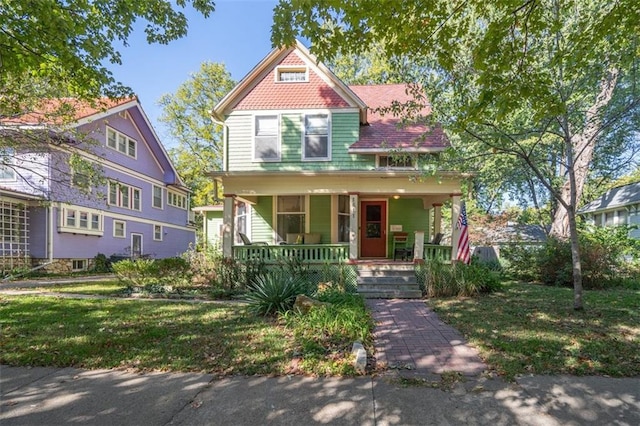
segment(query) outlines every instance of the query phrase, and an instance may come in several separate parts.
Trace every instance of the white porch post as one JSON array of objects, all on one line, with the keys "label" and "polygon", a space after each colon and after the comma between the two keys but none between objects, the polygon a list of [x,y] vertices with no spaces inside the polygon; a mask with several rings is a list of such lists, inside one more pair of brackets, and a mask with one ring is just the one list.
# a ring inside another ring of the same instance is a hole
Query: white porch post
[{"label": "white porch post", "polygon": [[441,232],[441,228],[442,214],[441,210],[442,204],[440,203],[435,203],[433,204],[434,212],[434,217],[433,238],[434,236]]},{"label": "white porch post", "polygon": [[349,253],[349,260],[356,260],[358,257],[358,228],[359,194],[353,193],[349,194],[350,202],[350,210]]},{"label": "white porch post", "polygon": [[414,244],[414,262],[423,262],[424,258],[424,245],[425,235],[424,231],[415,231]]},{"label": "white porch post", "polygon": [[452,247],[451,260],[455,262],[458,249],[458,243],[460,234],[460,230],[455,228],[456,226],[461,209],[461,194],[451,194],[452,202],[452,222],[451,226],[452,230]]},{"label": "white porch post", "polygon": [[234,194],[224,194],[223,215],[222,237],[223,257],[226,258],[231,258],[233,254],[234,228],[235,230],[234,217]]}]

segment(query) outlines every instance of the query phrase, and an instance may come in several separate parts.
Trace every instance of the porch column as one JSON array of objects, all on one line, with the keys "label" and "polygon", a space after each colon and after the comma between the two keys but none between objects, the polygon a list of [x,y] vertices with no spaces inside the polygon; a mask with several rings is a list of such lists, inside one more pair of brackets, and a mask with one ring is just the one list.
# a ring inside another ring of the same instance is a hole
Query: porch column
[{"label": "porch column", "polygon": [[441,210],[442,204],[440,203],[435,203],[432,205],[434,209],[434,218],[433,237],[439,233],[441,232],[441,228],[442,214]]},{"label": "porch column", "polygon": [[234,231],[235,227],[234,220],[234,194],[224,194],[223,215],[222,238],[223,258],[231,258],[233,254]]},{"label": "porch column", "polygon": [[349,193],[350,203],[350,228],[349,235],[349,260],[356,260],[358,257],[358,229],[359,193]]},{"label": "porch column", "polygon": [[451,260],[455,262],[458,249],[458,243],[460,235],[460,230],[455,228],[460,214],[461,206],[461,194],[457,193],[455,194],[451,194],[452,202],[452,216],[451,214],[452,221],[451,225],[452,233],[452,239],[451,243],[452,247],[451,256]]},{"label": "porch column", "polygon": [[425,235],[424,231],[415,231],[414,242],[414,263],[424,263],[424,247]]}]

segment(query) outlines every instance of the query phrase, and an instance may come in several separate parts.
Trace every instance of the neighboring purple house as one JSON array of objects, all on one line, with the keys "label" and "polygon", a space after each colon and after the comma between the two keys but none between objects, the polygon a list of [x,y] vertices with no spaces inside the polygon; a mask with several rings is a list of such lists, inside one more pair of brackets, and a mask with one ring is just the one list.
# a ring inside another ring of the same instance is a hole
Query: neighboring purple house
[{"label": "neighboring purple house", "polygon": [[[66,140],[58,145],[52,144],[37,154],[16,148],[5,148],[2,153],[4,161],[0,162],[0,253],[3,270],[8,271],[19,266],[39,266],[50,271],[65,272],[89,269],[96,254],[160,258],[176,256],[184,252],[195,239],[195,230],[190,219],[189,194],[137,99],[126,99],[118,101],[104,101],[101,108],[77,104],[73,130],[96,142],[89,146],[84,138],[82,143]],[[92,189],[89,195],[81,195],[77,189],[78,184],[67,165],[72,154],[80,155],[100,165],[107,182]],[[4,121],[1,130],[29,132],[42,126],[34,114],[10,122]]]}]

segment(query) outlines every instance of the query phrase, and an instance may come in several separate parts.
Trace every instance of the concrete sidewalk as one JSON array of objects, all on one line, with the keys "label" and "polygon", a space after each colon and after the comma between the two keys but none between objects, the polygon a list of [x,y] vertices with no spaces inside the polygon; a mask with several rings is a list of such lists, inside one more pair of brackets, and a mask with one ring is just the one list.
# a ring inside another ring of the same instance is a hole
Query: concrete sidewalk
[{"label": "concrete sidewalk", "polygon": [[394,376],[366,377],[345,379],[290,376],[270,378],[264,377],[236,377],[216,379],[212,375],[163,373],[137,374],[118,371],[12,367],[0,366],[0,422],[3,426],[83,424],[100,425],[280,425],[321,424],[344,425],[433,425],[456,424],[500,425],[640,425],[640,378],[616,379],[596,377],[527,377],[519,379],[517,384],[508,384],[499,379],[468,378],[448,390],[404,382]]}]

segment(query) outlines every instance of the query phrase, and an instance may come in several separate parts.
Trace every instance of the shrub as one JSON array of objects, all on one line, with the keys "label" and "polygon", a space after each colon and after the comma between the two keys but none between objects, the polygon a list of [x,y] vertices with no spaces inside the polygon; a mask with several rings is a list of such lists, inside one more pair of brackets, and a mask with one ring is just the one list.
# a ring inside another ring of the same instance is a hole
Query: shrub
[{"label": "shrub", "polygon": [[[628,237],[629,227],[623,226],[616,227],[598,227],[580,230],[579,238],[583,283],[584,289],[597,289],[620,285],[636,275],[633,265],[633,259],[638,251],[638,241]],[[516,278],[539,281],[547,285],[573,287],[573,268],[570,242],[549,237],[543,246],[509,254],[510,271]]]},{"label": "shrub", "polygon": [[141,289],[148,285],[156,284],[158,275],[157,272],[157,266],[153,259],[144,259],[128,260],[122,260],[112,264],[112,267],[117,276],[123,283],[129,287],[137,287]]},{"label": "shrub", "polygon": [[99,253],[94,257],[93,267],[93,271],[97,273],[106,273],[111,272],[111,263],[109,259],[105,254]]},{"label": "shrub", "polygon": [[423,276],[424,288],[424,292],[427,297],[475,296],[480,294],[496,291],[500,288],[500,280],[499,273],[487,266],[477,262],[473,262],[469,265],[460,263],[446,264],[440,262],[436,260],[432,260],[427,263],[418,271],[418,275]]},{"label": "shrub", "polygon": [[191,279],[191,269],[188,261],[183,258],[177,257],[172,257],[155,260],[157,277],[160,282],[167,285],[177,286],[189,284]]},{"label": "shrub", "polygon": [[248,291],[245,297],[251,311],[258,314],[267,315],[271,315],[277,313],[282,313],[292,309],[295,299],[298,294],[304,294],[307,286],[307,282],[297,277],[279,272],[271,272],[265,274],[256,276],[248,286]]}]

